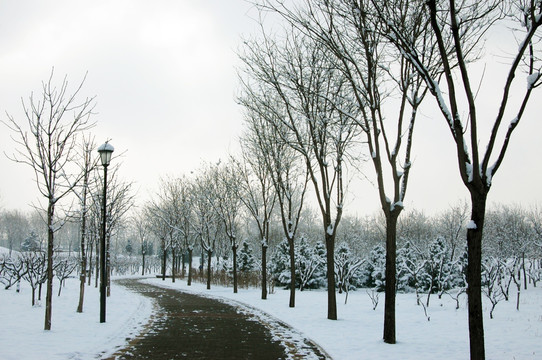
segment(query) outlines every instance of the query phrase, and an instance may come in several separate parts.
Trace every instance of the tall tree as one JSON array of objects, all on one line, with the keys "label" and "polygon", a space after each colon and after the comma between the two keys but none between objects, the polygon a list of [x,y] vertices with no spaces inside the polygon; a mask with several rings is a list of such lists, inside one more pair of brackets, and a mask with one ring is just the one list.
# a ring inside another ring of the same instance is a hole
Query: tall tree
[{"label": "tall tree", "polygon": [[[484,226],[487,198],[494,176],[502,164],[513,134],[524,114],[533,90],[540,85],[538,49],[540,45],[539,28],[542,23],[542,7],[540,1],[530,0],[514,1],[510,0],[472,1],[444,1],[428,0],[410,1],[404,13],[399,12],[396,1],[383,2],[371,0],[385,35],[400,50],[419,72],[437,103],[455,144],[460,177],[470,194],[471,206],[471,220],[467,227],[468,263],[467,269],[470,352],[472,359],[485,359],[481,281],[482,235]],[[503,95],[494,97],[495,102],[493,114],[489,111],[490,107],[484,105],[482,114],[476,82],[480,75],[471,66],[478,58],[481,41],[485,35],[498,28],[513,29],[518,45],[513,44],[513,53],[505,53],[502,60],[507,59],[507,70],[500,74],[489,74],[488,78],[494,79],[503,78]],[[403,17],[411,18],[420,14],[428,19],[429,25],[425,29],[429,34],[428,40],[438,49],[438,64],[443,77],[435,77],[431,72],[421,42],[414,42],[404,34]],[[519,73],[525,74],[520,81],[526,81],[526,87],[513,90]],[[485,129],[484,122],[488,125],[487,142],[482,146],[481,129]],[[519,101],[510,101],[513,93]]]},{"label": "tall tree", "polygon": [[308,169],[304,166],[295,150],[285,140],[288,132],[286,127],[280,126],[280,122],[266,118],[276,116],[273,112],[266,111],[266,107],[261,105],[260,99],[266,98],[266,103],[274,100],[259,92],[257,84],[251,84],[249,79],[242,79],[243,92],[238,101],[245,107],[246,112],[245,119],[247,126],[247,141],[255,148],[254,152],[263,160],[272,182],[274,189],[284,236],[287,240],[289,249],[290,271],[290,286],[289,307],[295,307],[296,270],[295,247],[296,236],[299,225],[309,178]]},{"label": "tall tree", "polygon": [[92,157],[95,147],[93,140],[84,138],[80,150],[80,158],[79,165],[83,175],[80,187],[74,191],[79,200],[81,206],[80,213],[80,285],[79,300],[77,308],[77,312],[79,313],[83,312],[84,294],[87,271],[87,254],[86,250],[87,238],[87,219],[89,214],[88,197],[90,189],[91,173],[96,164],[96,160]]},{"label": "tall tree", "polygon": [[348,95],[345,91],[345,79],[332,63],[324,48],[292,27],[281,41],[275,41],[263,31],[264,41],[257,40],[249,42],[244,61],[252,77],[266,88],[262,93],[274,92],[277,96],[278,102],[267,102],[265,96],[259,99],[260,104],[276,116],[266,118],[278,122],[274,127],[283,127],[288,130],[283,140],[300,154],[307,168],[314,190],[321,216],[326,247],[328,300],[328,319],[337,320],[334,268],[334,253],[336,232],[343,212],[347,171],[346,167],[351,155],[352,148],[358,131],[349,116],[355,116],[357,110],[353,107]]},{"label": "tall tree", "polygon": [[[214,188],[214,182],[211,167],[206,167],[194,181],[191,188],[192,196],[192,207],[194,215],[193,229],[199,238],[201,247],[207,254],[207,289],[211,288],[211,258],[213,253],[216,249],[218,234],[221,228],[219,224],[220,220],[213,204],[217,195]],[[192,258],[192,249],[189,249],[189,265],[191,268]],[[191,281],[190,275],[188,280]],[[189,281],[188,285],[192,285]]]},{"label": "tall tree", "polygon": [[31,94],[28,102],[22,101],[26,122],[19,122],[12,116],[8,114],[8,121],[4,122],[14,134],[13,138],[18,148],[11,159],[19,163],[26,164],[34,171],[36,183],[40,193],[47,201],[46,207],[48,235],[47,244],[47,285],[44,330],[50,330],[52,314],[53,268],[54,238],[56,233],[62,225],[55,212],[57,204],[70,193],[82,178],[82,173],[72,173],[71,163],[75,158],[78,135],[94,125],[90,118],[95,105],[94,98],[78,99],[85,80],[84,78],[70,95],[68,91],[68,82],[66,76],[59,87],[55,86],[53,80],[53,71],[47,82],[42,83],[41,97],[36,98]]},{"label": "tall tree", "polygon": [[141,274],[145,276],[146,262],[146,257],[148,249],[149,237],[149,222],[144,210],[140,210],[132,215],[132,221],[135,235],[138,240],[141,254],[142,258],[142,269]]},{"label": "tall tree", "polygon": [[220,162],[214,166],[210,168],[210,174],[213,180],[213,188],[215,196],[212,202],[213,208],[221,222],[224,230],[229,241],[232,252],[233,268],[233,277],[234,293],[238,293],[237,262],[237,250],[239,245],[238,232],[238,224],[241,213],[241,198],[239,197],[240,175],[231,160],[225,163]]},{"label": "tall tree", "polygon": [[257,226],[260,239],[261,251],[261,299],[267,299],[267,251],[269,243],[270,222],[276,199],[272,180],[268,166],[266,166],[265,157],[257,143],[254,143],[252,138],[246,136],[241,140],[242,150],[242,162],[237,162],[237,166],[241,181],[239,195],[248,212],[255,222]]},{"label": "tall tree", "polygon": [[[349,96],[357,106],[357,111],[351,112],[350,105],[343,109],[344,102],[336,104],[337,108],[358,125],[366,136],[369,153],[374,166],[380,201],[386,221],[386,289],[383,338],[386,343],[395,343],[395,314],[397,221],[403,209],[411,165],[411,152],[415,123],[419,107],[425,96],[426,88],[421,77],[402,53],[387,45],[386,38],[376,30],[378,25],[371,16],[369,1],[344,1],[306,0],[298,4],[269,0],[262,2],[264,8],[280,14],[286,21],[325,48],[333,58],[333,64],[345,78]],[[425,34],[422,30],[426,24],[421,17],[408,19],[412,28],[402,27],[407,33],[403,34],[414,41],[419,41]],[[424,56],[432,58],[433,52],[431,47],[427,47]],[[408,2],[400,2],[395,5],[405,7]]]}]

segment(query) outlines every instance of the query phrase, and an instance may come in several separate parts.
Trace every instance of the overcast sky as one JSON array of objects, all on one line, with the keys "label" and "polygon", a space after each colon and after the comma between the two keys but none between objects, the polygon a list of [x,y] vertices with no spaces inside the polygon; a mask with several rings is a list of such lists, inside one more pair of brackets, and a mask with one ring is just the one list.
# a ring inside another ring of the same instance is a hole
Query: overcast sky
[{"label": "overcast sky", "polygon": [[[42,80],[46,80],[54,66],[57,83],[66,75],[73,86],[89,72],[81,94],[96,97],[97,125],[92,131],[98,146],[109,138],[118,153],[125,151],[121,173],[126,180],[133,181],[142,201],[155,192],[161,176],[187,173],[198,168],[202,161],[215,161],[238,148],[238,138],[242,131],[242,110],[234,101],[237,85],[235,66],[238,62],[235,52],[239,45],[241,36],[256,31],[249,5],[242,0],[126,0],[122,1],[100,0],[11,1],[0,0],[0,119],[6,120],[5,112],[22,121],[21,97],[27,99],[32,91],[39,93]],[[405,205],[428,212],[439,211],[467,197],[468,193],[460,183],[452,140],[444,121],[428,107],[422,113],[415,136],[414,163]],[[540,142],[542,131],[540,91],[532,99],[527,114],[515,133],[507,158],[495,178],[489,201],[505,203],[521,203],[529,207],[542,199],[541,180]],[[31,169],[9,161],[3,153],[13,154],[14,146],[5,127],[0,124],[0,208],[25,210],[38,196]],[[361,215],[377,211],[379,207],[375,188],[369,184],[361,185],[355,179],[347,208]],[[503,81],[497,82],[485,87],[484,94],[489,102],[497,97]],[[488,111],[480,114],[491,120],[495,111],[489,104]],[[497,61],[488,53],[488,64]],[[366,167],[368,175],[373,167]]]}]

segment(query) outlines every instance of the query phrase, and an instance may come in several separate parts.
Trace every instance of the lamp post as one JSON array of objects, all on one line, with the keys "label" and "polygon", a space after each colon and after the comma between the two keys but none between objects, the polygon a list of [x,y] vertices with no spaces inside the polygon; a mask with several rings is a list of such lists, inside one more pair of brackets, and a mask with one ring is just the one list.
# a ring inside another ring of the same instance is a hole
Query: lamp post
[{"label": "lamp post", "polygon": [[106,262],[106,205],[107,183],[107,168],[110,162],[112,153],[114,151],[114,147],[107,142],[106,142],[97,149],[100,155],[101,161],[104,168],[103,198],[102,217],[102,231],[100,245],[100,269],[101,273],[100,280],[101,278],[100,287],[100,323],[104,323],[106,320],[106,285],[107,281]]}]

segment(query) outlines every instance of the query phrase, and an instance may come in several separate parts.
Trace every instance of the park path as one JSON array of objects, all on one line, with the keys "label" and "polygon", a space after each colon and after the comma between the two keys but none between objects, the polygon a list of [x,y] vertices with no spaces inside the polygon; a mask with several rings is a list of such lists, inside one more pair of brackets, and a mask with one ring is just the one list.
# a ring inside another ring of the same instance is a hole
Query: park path
[{"label": "park path", "polygon": [[176,290],[163,288],[133,279],[122,279],[117,282],[132,291],[154,299],[157,310],[146,328],[139,336],[130,340],[128,345],[107,360],[136,359],[170,360],[175,359],[329,359],[316,345],[277,319],[268,318],[261,314],[256,315],[247,308],[227,304],[221,301]]}]

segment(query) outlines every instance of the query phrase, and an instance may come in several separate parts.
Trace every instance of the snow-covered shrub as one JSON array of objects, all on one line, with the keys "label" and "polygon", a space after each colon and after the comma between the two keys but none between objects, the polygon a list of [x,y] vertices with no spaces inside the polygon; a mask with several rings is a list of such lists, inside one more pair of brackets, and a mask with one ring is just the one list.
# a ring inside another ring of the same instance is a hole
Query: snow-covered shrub
[{"label": "snow-covered shrub", "polygon": [[397,291],[404,292],[413,292],[418,286],[418,276],[425,263],[419,257],[408,240],[397,252],[396,268],[397,272]]},{"label": "snow-covered shrub", "polygon": [[249,244],[244,240],[239,251],[237,257],[238,267],[238,271],[246,273],[255,270],[256,266],[256,262],[252,252],[252,249]]},{"label": "snow-covered shrub", "polygon": [[344,291],[354,290],[363,285],[361,275],[362,271],[361,267],[365,261],[354,255],[347,243],[343,242],[337,246],[335,253],[335,274],[337,286],[340,294]]},{"label": "snow-covered shrub", "polygon": [[385,285],[385,258],[386,260],[385,249],[380,245],[376,245],[371,251],[363,269],[362,274],[364,282],[364,287],[374,288],[378,291],[384,291]]},{"label": "snow-covered shrub", "polygon": [[[311,245],[303,238],[301,238],[295,249],[296,282],[295,286],[301,290],[320,288],[326,285],[325,253],[326,254],[324,245],[318,241],[315,245]],[[270,272],[277,286],[289,288],[291,280],[290,268],[289,245],[286,239],[280,242],[271,258]]]}]

